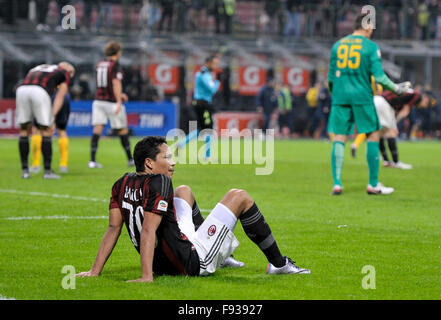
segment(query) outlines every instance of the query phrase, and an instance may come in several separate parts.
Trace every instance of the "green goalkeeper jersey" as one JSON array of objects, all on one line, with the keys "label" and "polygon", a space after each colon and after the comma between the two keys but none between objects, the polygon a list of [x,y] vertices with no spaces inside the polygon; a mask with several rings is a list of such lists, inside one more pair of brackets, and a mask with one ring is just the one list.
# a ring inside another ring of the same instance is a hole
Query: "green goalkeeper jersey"
[{"label": "green goalkeeper jersey", "polygon": [[380,84],[386,89],[393,91],[395,90],[395,85],[387,76],[383,71],[381,59],[381,54],[377,44],[365,37],[358,35],[348,35],[335,43],[332,48],[328,76],[329,85],[332,95],[332,103],[342,105],[351,104],[349,105],[373,104],[373,94],[371,82],[371,76],[374,76],[376,82]]}]

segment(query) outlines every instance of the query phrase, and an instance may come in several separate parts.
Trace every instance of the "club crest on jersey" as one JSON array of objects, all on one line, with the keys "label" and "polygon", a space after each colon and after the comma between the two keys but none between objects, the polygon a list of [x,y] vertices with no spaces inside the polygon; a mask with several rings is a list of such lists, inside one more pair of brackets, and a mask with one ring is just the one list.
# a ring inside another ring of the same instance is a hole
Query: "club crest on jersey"
[{"label": "club crest on jersey", "polygon": [[168,205],[168,203],[166,201],[162,200],[160,200],[158,204],[157,210],[164,211],[164,212],[167,211]]},{"label": "club crest on jersey", "polygon": [[216,227],[215,225],[211,225],[208,229],[208,234],[209,236],[213,236],[216,232]]}]

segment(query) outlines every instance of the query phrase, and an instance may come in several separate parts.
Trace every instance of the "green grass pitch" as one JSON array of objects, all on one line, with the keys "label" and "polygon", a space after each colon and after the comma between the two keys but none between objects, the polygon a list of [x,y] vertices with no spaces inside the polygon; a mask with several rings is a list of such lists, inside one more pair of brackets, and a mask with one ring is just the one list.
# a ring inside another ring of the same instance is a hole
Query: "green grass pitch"
[{"label": "green grass pitch", "polygon": [[[260,250],[246,237],[239,221],[235,233],[241,244],[234,255],[247,265],[241,269],[222,269],[208,277],[160,276],[151,284],[125,283],[141,275],[139,256],[130,241],[125,226],[117,244],[100,277],[76,279],[75,290],[62,289],[63,266],[72,264],[77,272],[90,270],[107,225],[108,201],[113,182],[128,170],[125,157],[118,139],[101,139],[97,158],[105,167],[100,170],[88,170],[89,138],[70,138],[69,173],[58,181],[44,181],[41,173],[26,181],[20,178],[18,147],[17,139],[0,139],[0,296],[21,299],[235,299],[289,300],[298,299],[440,299],[441,269],[441,144],[433,142],[398,143],[402,161],[413,163],[415,169],[408,171],[381,167],[380,180],[397,191],[391,196],[368,196],[365,191],[368,175],[364,147],[360,148],[357,160],[351,158],[347,143],[343,172],[344,194],[339,197],[331,197],[330,143],[300,140],[275,142],[275,164],[273,175],[255,176],[256,165],[177,165],[174,177],[174,186],[186,184],[191,186],[202,209],[211,209],[230,188],[244,188],[254,198],[272,229],[282,253],[289,256],[300,265],[311,269],[311,275],[269,276],[265,274],[267,262]],[[375,267],[375,289],[362,289],[362,268],[367,265]],[[53,168],[58,171],[58,146],[54,138]],[[15,219],[18,217],[40,217],[40,219]],[[138,139],[132,139],[132,149]]]}]

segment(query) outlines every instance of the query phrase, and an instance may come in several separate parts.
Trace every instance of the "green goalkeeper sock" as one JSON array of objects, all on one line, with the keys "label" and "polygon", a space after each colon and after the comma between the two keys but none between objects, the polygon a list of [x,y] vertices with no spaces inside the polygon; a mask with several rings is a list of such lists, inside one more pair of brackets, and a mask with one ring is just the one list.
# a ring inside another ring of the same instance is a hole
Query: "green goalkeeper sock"
[{"label": "green goalkeeper sock", "polygon": [[345,145],[344,143],[339,141],[334,141],[331,156],[331,163],[332,173],[334,184],[335,185],[343,186],[342,185],[341,178],[344,158],[344,149]]},{"label": "green goalkeeper sock", "polygon": [[379,167],[379,142],[368,141],[367,144],[367,151],[366,156],[368,164],[369,172],[369,183],[372,187],[376,187],[378,183]]}]

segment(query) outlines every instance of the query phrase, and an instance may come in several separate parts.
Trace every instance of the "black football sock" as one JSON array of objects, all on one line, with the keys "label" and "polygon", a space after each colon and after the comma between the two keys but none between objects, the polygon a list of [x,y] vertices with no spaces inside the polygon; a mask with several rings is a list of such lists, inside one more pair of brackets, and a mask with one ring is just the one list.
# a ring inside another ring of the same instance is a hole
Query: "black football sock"
[{"label": "black football sock", "polygon": [[100,135],[94,133],[91,139],[91,161],[96,162],[96,154],[98,147],[98,142],[100,138]]},{"label": "black football sock", "polygon": [[379,143],[380,150],[384,161],[390,162],[389,161],[389,159],[387,154],[387,150],[386,150],[384,138],[380,138]]},{"label": "black football sock", "polygon": [[120,137],[121,143],[126,153],[128,160],[132,160],[133,158],[131,152],[129,136],[130,135],[126,134],[124,135],[120,135]]},{"label": "black football sock", "polygon": [[250,209],[242,214],[239,219],[240,219],[243,228],[248,237],[260,248],[267,258],[270,263],[279,268],[285,265],[286,263],[285,259],[280,252],[271,230],[257,206],[255,202]]},{"label": "black football sock", "polygon": [[204,221],[204,219],[196,202],[196,200],[195,199],[192,209],[192,218],[195,228],[196,232],[200,226]]},{"label": "black football sock", "polygon": [[52,138],[50,137],[46,137],[44,136],[42,140],[42,151],[44,162],[44,167],[45,171],[47,171],[51,170],[52,152]]},{"label": "black football sock", "polygon": [[392,156],[394,163],[397,163],[399,160],[397,147],[396,138],[389,138],[387,139],[388,143],[388,146],[392,155]]},{"label": "black football sock", "polygon": [[29,138],[26,136],[20,136],[19,141],[19,148],[20,158],[21,162],[22,170],[26,170],[28,169],[28,165],[29,145]]}]

